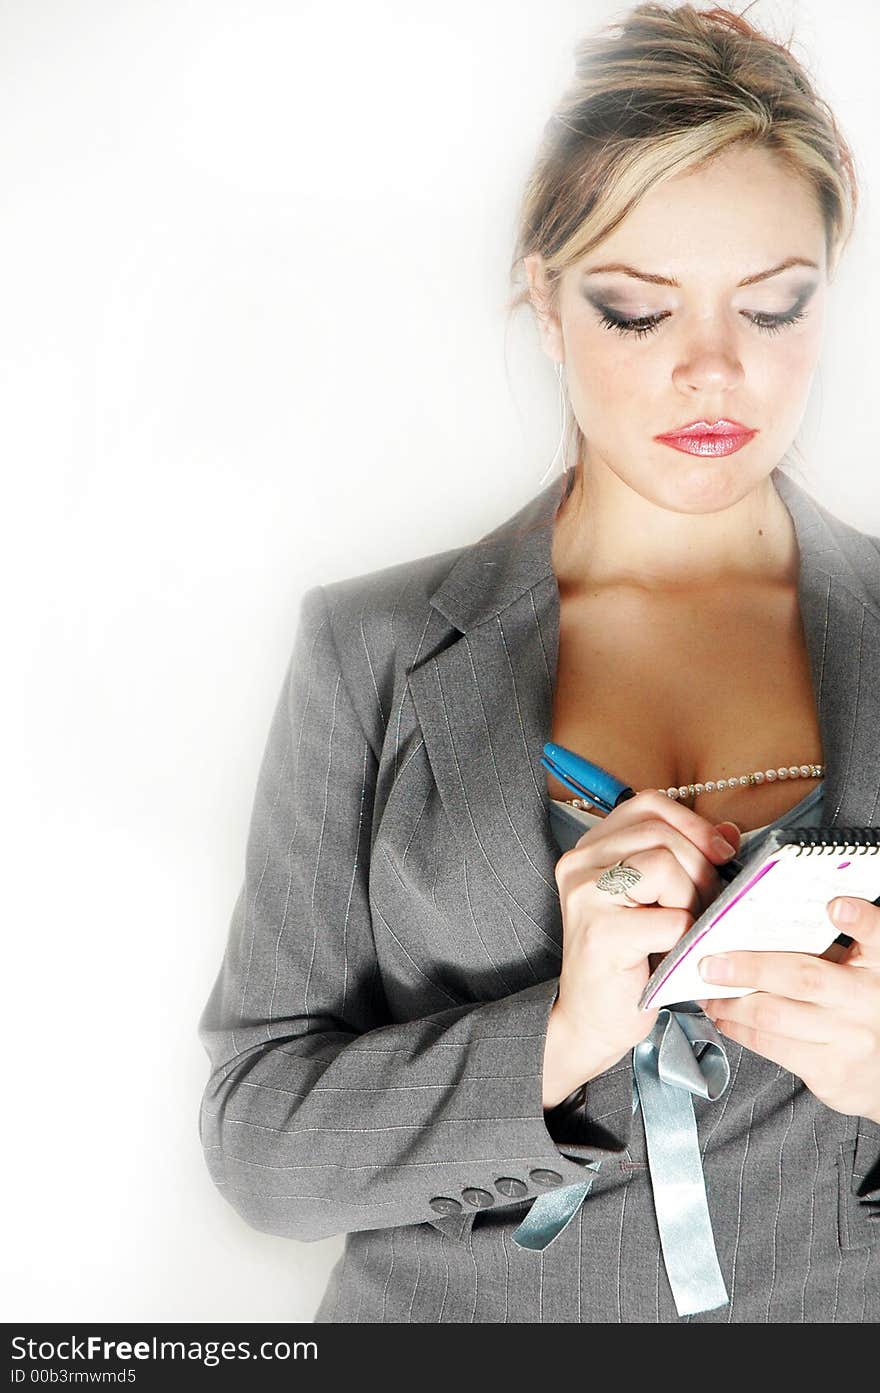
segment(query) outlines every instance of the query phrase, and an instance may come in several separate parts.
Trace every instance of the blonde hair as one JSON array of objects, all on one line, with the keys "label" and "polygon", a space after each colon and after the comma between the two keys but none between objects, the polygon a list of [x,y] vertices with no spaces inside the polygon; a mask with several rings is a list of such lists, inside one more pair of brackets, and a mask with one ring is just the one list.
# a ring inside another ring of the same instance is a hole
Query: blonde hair
[{"label": "blonde hair", "polygon": [[[647,2],[586,38],[576,48],[576,76],[549,119],[521,201],[511,279],[515,285],[524,257],[538,252],[542,256],[549,309],[555,305],[560,275],[611,233],[645,193],[675,175],[698,170],[736,142],[767,149],[813,186],[824,224],[829,275],[852,232],[859,198],[854,158],[832,112],[789,47],[756,30],[742,15],[720,7],[700,11],[689,3],[674,8]],[[508,302],[509,312],[532,300],[528,282]]]}]

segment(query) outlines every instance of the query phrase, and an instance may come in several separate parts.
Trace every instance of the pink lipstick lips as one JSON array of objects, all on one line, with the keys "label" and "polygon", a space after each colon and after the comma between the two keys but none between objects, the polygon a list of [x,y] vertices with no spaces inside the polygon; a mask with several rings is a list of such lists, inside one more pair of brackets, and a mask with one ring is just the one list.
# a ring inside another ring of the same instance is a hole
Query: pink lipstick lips
[{"label": "pink lipstick lips", "polygon": [[740,449],[756,435],[757,431],[734,420],[722,418],[712,423],[702,420],[694,422],[670,432],[654,436],[656,440],[686,453],[705,456],[726,456]]}]

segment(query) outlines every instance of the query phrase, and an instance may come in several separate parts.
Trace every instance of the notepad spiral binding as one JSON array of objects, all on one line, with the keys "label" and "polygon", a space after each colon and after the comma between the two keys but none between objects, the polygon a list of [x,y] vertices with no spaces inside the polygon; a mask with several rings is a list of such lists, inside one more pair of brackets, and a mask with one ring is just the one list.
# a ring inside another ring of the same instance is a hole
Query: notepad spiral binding
[{"label": "notepad spiral binding", "polygon": [[872,855],[880,854],[880,827],[810,827],[786,829],[779,834],[779,845],[794,845],[797,849],[795,855],[831,854]]}]

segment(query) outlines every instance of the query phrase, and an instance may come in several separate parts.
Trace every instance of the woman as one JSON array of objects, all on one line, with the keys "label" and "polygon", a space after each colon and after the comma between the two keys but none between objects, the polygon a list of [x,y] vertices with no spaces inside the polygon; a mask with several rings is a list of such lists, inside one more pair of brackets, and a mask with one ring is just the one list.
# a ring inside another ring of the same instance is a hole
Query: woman
[{"label": "woman", "polygon": [[[582,45],[576,81],[549,127],[524,200],[518,252],[546,351],[565,377],[579,444],[576,464],[479,543],[308,590],[259,776],[245,868],[223,965],[198,1027],[212,1065],[199,1126],[212,1179],[254,1228],[303,1241],[348,1235],[315,1319],[320,1322],[870,1321],[880,1313],[880,908],[865,901],[825,960],[794,954],[734,954],[728,980],[756,988],[744,997],[681,1004],[701,1041],[728,1070],[723,1091],[690,1094],[656,1079],[661,1103],[673,1100],[687,1177],[684,1219],[669,1202],[680,1178],[634,1065],[669,1015],[636,1009],[653,955],[666,952],[720,889],[718,866],[775,822],[869,825],[880,821],[880,543],[825,510],[779,467],[800,423],[819,352],[825,296],[857,202],[850,158],[833,118],[790,53],[727,12],[640,5],[620,28]],[[611,770],[637,792],[603,817],[567,802],[571,791],[540,764],[548,739]],[[602,888],[619,862],[632,869],[625,899]]]}]

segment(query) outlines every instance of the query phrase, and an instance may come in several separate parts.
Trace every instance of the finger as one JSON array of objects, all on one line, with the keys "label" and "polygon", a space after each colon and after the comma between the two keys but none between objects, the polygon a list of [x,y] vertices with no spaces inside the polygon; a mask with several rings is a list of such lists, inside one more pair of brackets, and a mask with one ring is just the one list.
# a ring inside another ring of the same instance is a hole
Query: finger
[{"label": "finger", "polygon": [[[695,915],[702,912],[705,904],[699,890],[672,851],[664,847],[655,847],[648,851],[626,852],[625,866],[639,872],[639,878],[631,881],[625,894],[633,902],[642,907],[657,904],[664,907],[686,909]],[[612,893],[597,886],[597,904],[602,905]],[[598,881],[600,873],[596,871],[594,881]],[[613,899],[623,898],[614,893]]]},{"label": "finger", "polygon": [[795,1040],[767,1031],[761,1031],[753,1027],[723,1017],[714,1022],[720,1032],[741,1044],[747,1049],[768,1059],[802,1079],[805,1075],[812,1076],[818,1074],[826,1057],[827,1045]]},{"label": "finger", "polygon": [[[660,819],[698,849],[712,864],[722,864],[731,854],[718,848],[715,843],[716,836],[715,824],[681,803],[654,789],[645,789],[619,805],[581,839],[616,831],[647,819]],[[737,824],[726,821],[725,826],[732,829]]]},{"label": "finger", "polygon": [[599,917],[591,927],[589,938],[590,946],[601,957],[607,971],[611,972],[643,967],[645,959],[654,953],[667,953],[693,924],[693,916],[686,911],[676,908],[647,907],[629,908],[621,905],[622,913]]},{"label": "finger", "polygon": [[721,1018],[727,1023],[751,1029],[761,1035],[778,1036],[790,1040],[815,1044],[828,1044],[840,1038],[840,1014],[825,1007],[764,992],[754,992],[747,996],[710,1001],[706,1013],[717,1023]]},{"label": "finger", "polygon": [[[720,890],[720,881],[714,863],[682,833],[659,816],[647,816],[622,827],[618,824],[612,828],[608,819],[599,827],[590,830],[566,855],[582,868],[585,864],[592,869],[606,868],[619,860],[628,860],[637,852],[665,848],[673,854],[699,893],[703,905],[710,904]],[[711,854],[719,864],[728,855],[715,848]]]},{"label": "finger", "polygon": [[849,963],[839,964],[812,954],[760,950],[733,952],[702,958],[698,964],[701,977],[704,981],[727,986],[744,986],[796,1000],[814,1003],[826,1007],[859,1012],[877,995],[877,985],[872,974],[854,973]]},{"label": "finger", "polygon": [[[880,906],[865,899],[838,896],[828,902],[828,911],[833,923],[843,932],[855,940],[859,946],[858,958],[863,962],[880,963]],[[854,918],[844,917],[840,911],[845,907],[854,909]]]}]

